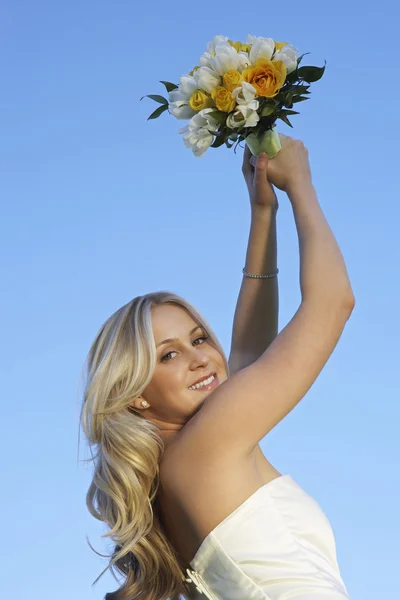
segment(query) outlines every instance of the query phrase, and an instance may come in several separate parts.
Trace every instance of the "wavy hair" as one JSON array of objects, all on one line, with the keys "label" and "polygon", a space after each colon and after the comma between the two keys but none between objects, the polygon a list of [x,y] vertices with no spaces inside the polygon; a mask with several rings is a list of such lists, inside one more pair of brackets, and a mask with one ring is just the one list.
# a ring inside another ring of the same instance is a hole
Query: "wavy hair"
[{"label": "wavy hair", "polygon": [[[94,474],[86,496],[87,507],[93,516],[106,524],[110,530],[101,537],[110,537],[115,545],[108,564],[94,583],[109,569],[120,584],[119,590],[106,594],[105,600],[179,600],[181,594],[185,599],[191,596],[184,577],[186,565],[170,543],[154,508],[159,481],[159,463],[164,450],[164,444],[158,433],[157,425],[144,417],[139,410],[131,406],[132,401],[141,395],[151,380],[156,366],[156,348],[152,326],[152,309],[161,304],[172,304],[186,310],[199,325],[203,326],[211,341],[223,357],[228,374],[229,369],[225,354],[217,338],[203,316],[186,300],[168,291],[160,291],[137,297],[117,310],[101,327],[89,351],[84,368],[85,378],[81,419],[81,425],[88,441],[94,466]],[[123,584],[117,579],[116,573],[123,575]]]}]

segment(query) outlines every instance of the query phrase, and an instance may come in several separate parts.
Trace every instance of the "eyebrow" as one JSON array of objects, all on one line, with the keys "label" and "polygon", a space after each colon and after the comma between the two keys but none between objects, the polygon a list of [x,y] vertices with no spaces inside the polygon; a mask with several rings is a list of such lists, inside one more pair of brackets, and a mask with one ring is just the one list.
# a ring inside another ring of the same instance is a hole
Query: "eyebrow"
[{"label": "eyebrow", "polygon": [[[178,341],[178,338],[168,338],[156,345],[158,347],[167,343],[175,342]],[[197,329],[201,329],[203,328],[199,325],[198,325],[192,329],[189,334],[190,335],[192,335]]]}]

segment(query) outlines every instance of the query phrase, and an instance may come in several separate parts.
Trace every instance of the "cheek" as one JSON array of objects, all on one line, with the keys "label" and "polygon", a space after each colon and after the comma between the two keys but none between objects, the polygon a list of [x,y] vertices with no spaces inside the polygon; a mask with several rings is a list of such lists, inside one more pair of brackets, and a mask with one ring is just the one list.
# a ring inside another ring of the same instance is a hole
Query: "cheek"
[{"label": "cheek", "polygon": [[160,370],[153,378],[152,385],[154,382],[154,390],[159,396],[166,397],[173,395],[176,391],[184,385],[183,376],[183,371],[178,364],[172,364],[172,360],[169,365]]}]

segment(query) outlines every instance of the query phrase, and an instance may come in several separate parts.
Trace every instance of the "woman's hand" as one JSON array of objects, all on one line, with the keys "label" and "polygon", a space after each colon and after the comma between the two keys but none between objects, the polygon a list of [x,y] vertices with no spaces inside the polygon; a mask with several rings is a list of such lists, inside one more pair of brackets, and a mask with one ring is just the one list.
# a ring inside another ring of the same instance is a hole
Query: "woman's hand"
[{"label": "woman's hand", "polygon": [[280,134],[282,148],[278,154],[268,162],[268,171],[267,175],[270,182],[277,188],[288,193],[295,189],[312,184],[311,171],[308,156],[308,151],[303,142],[282,134]]},{"label": "woman's hand", "polygon": [[251,206],[252,209],[272,209],[276,211],[279,205],[275,191],[267,177],[267,171],[269,160],[267,154],[262,154],[257,158],[253,156],[247,144],[244,151],[242,171],[248,188]]}]

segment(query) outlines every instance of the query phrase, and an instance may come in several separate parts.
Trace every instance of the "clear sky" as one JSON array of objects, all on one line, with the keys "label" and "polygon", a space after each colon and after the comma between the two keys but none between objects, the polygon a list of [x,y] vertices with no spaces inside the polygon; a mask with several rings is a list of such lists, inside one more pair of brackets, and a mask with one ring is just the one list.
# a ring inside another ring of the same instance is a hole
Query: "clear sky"
[{"label": "clear sky", "polygon": [[[179,76],[192,70],[213,35],[222,34],[243,42],[248,33],[292,42],[301,52],[311,52],[303,64],[328,65],[324,78],[311,86],[311,100],[300,105],[301,115],[293,117],[294,130],[282,124],[279,131],[303,139],[309,150],[313,177],[323,209],[343,251],[358,304],[333,355],[311,391],[295,410],[261,442],[265,454],[281,472],[289,473],[321,504],[335,531],[340,569],[353,599],[395,598],[398,589],[399,547],[399,319],[399,157],[397,8],[393,0],[369,4],[361,1],[258,3],[229,2],[220,4],[86,0],[19,2],[3,0],[0,6],[0,102],[1,292],[2,338],[0,364],[2,379],[2,597],[36,600],[99,600],[118,585],[108,573],[91,589],[91,585],[106,563],[86,545],[86,534],[96,549],[106,554],[110,546],[99,537],[106,530],[89,515],[84,502],[91,469],[77,463],[80,372],[87,351],[100,325],[114,310],[139,294],[165,289],[177,292],[195,304],[210,322],[228,354],[233,315],[241,280],[250,223],[250,205],[241,172],[242,150],[210,149],[203,158],[196,158],[184,146],[177,130],[186,124],[165,113],[158,121],[145,121],[157,105],[141,95],[164,93],[159,80],[179,81]],[[300,302],[297,237],[288,200],[281,194],[278,216],[280,287],[280,329],[291,319]]]}]

